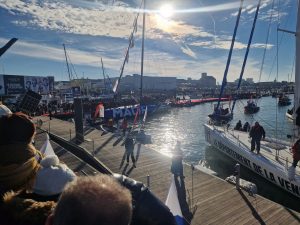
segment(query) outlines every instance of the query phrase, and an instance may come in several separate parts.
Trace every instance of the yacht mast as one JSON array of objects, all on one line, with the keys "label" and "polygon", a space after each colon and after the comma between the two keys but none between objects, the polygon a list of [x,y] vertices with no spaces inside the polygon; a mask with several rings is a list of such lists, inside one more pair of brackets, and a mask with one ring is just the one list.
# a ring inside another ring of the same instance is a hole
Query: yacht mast
[{"label": "yacht mast", "polygon": [[69,80],[70,82],[72,80],[72,76],[71,75],[68,61],[67,56],[65,45],[64,43],[63,45],[64,51],[66,63],[68,72]]},{"label": "yacht mast", "polygon": [[[300,60],[300,5],[298,2],[298,10],[297,19],[296,32],[295,37],[296,35],[296,51],[295,70],[295,79],[294,98],[294,112],[295,114],[298,109],[300,104],[300,86],[299,88],[300,82],[300,64],[298,60]],[[296,122],[296,113],[295,115],[295,124]]]},{"label": "yacht mast", "polygon": [[143,22],[142,39],[142,44],[141,61],[141,72],[140,89],[140,108],[142,104],[143,94],[143,81],[144,65],[144,46],[145,30],[146,14],[145,10],[146,0],[144,0],[143,3],[144,3],[143,6]]}]

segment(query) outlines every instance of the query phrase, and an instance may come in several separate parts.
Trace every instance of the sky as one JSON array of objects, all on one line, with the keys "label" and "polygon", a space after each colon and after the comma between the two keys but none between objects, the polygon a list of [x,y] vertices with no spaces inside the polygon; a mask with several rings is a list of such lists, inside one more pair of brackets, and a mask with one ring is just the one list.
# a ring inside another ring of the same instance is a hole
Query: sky
[{"label": "sky", "polygon": [[[133,28],[134,21],[139,12],[137,30],[134,34],[134,47],[130,48],[128,63],[125,63],[124,75],[131,74],[140,74],[141,68],[142,19],[141,0],[129,0],[125,1],[109,0],[78,0],[66,1],[49,0],[45,1],[37,0],[0,0],[0,46],[4,45],[9,39],[14,37],[19,39],[0,59],[0,74],[28,75],[33,76],[54,76],[56,81],[69,79],[63,45],[65,44],[68,58],[74,78],[87,78],[96,79],[103,78],[101,66],[101,57],[103,61],[105,73],[111,77],[119,77],[120,69],[125,59],[125,54]],[[199,79],[203,72],[216,78],[218,83],[222,82],[238,11],[240,4],[240,0],[150,0],[146,2],[145,19],[144,76],[166,76],[170,77]],[[295,32],[297,0],[262,0],[246,66],[243,78],[253,78],[255,82],[279,80],[294,81],[295,37],[291,34],[277,31],[277,27]],[[232,81],[238,79],[242,66],[258,1],[259,0],[245,0],[238,29],[227,80]]]}]

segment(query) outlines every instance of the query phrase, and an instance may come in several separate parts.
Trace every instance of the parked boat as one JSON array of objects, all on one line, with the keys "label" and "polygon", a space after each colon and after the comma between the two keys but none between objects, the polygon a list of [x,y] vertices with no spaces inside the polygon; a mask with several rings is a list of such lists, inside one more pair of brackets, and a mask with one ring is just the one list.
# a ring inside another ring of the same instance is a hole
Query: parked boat
[{"label": "parked boat", "polygon": [[291,120],[294,120],[295,119],[294,114],[294,106],[292,109],[288,109],[286,113],[286,117]]},{"label": "parked boat", "polygon": [[[291,166],[293,159],[290,150],[292,144],[289,142],[275,138],[267,138],[261,141],[261,150],[259,155],[250,151],[251,145],[248,133],[246,132],[228,129],[224,129],[223,127],[218,127],[208,123],[204,125],[205,135],[206,141],[223,153],[262,177],[267,181],[275,185],[299,198],[300,198],[300,172],[299,165],[295,168]],[[299,93],[298,93],[300,86],[300,64],[297,59],[300,57],[300,36],[296,35],[296,53],[295,92],[295,108],[299,108]],[[300,5],[298,5],[298,11],[297,26],[295,34],[300,32]],[[259,1],[256,14],[257,15],[260,4]]]},{"label": "parked boat", "polygon": [[287,95],[283,94],[279,96],[278,101],[278,105],[281,106],[287,106],[291,104],[291,100]]},{"label": "parked boat", "polygon": [[245,114],[253,114],[259,111],[260,107],[258,107],[256,103],[252,100],[248,100],[247,103],[247,104],[244,108],[244,109]]}]

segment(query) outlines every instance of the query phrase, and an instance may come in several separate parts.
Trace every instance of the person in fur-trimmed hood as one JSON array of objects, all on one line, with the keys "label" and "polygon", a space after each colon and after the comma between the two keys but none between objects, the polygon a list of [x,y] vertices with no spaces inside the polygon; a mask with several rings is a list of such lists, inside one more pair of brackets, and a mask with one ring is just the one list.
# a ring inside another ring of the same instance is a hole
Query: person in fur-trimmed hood
[{"label": "person in fur-trimmed hood", "polygon": [[35,134],[35,126],[27,115],[20,113],[15,113],[0,118],[0,189],[2,198],[0,202],[0,218],[1,224],[25,225],[29,224],[34,225],[44,224],[46,219],[56,204],[55,202],[66,184],[70,181],[76,178],[75,174],[66,165],[62,165],[56,156],[49,156],[45,157],[31,144]]}]

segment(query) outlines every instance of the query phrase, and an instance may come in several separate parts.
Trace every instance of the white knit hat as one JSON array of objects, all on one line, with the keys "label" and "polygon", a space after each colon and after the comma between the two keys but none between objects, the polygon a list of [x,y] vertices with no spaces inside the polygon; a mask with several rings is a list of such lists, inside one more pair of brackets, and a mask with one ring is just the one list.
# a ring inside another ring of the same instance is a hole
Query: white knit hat
[{"label": "white knit hat", "polygon": [[0,117],[5,116],[11,114],[12,114],[11,110],[7,107],[1,103],[0,104]]},{"label": "white knit hat", "polygon": [[63,190],[66,184],[76,179],[76,176],[72,170],[67,167],[67,165],[59,163],[59,159],[56,155],[52,155],[46,157],[40,162],[41,166],[37,173],[34,186],[33,188],[33,192],[40,195],[48,196],[60,194]]}]

